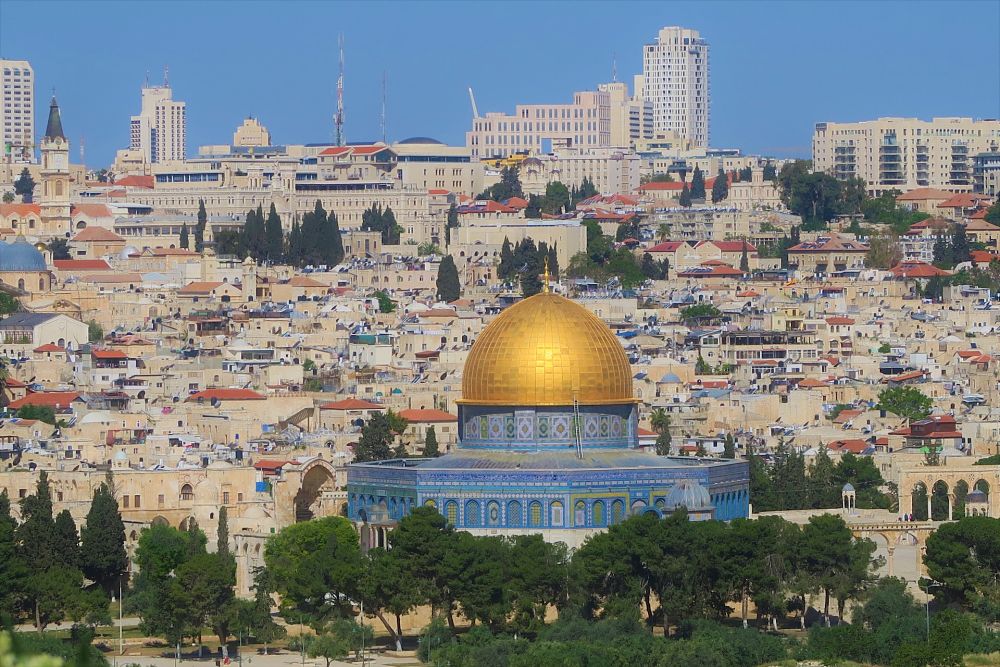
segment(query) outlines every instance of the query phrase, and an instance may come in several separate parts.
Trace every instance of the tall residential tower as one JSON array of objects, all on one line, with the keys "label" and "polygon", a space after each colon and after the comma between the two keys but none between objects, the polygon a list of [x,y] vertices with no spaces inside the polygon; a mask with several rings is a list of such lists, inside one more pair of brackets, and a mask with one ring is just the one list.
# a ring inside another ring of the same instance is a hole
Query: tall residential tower
[{"label": "tall residential tower", "polygon": [[3,159],[8,159],[14,162],[33,162],[34,150],[34,74],[30,62],[19,60],[0,60],[0,85],[2,85],[2,101],[0,101],[0,137],[2,141]]},{"label": "tall residential tower", "polygon": [[700,37],[699,31],[680,27],[669,26],[660,29],[656,43],[645,45],[643,54],[642,97],[652,104],[654,129],[657,134],[673,133],[693,141],[698,145],[707,147],[709,143],[710,100],[709,87],[709,43]]},{"label": "tall residential tower", "polygon": [[165,81],[163,86],[154,86],[144,85],[141,92],[141,114],[131,117],[130,149],[141,153],[145,162],[152,163],[180,160],[185,159],[186,131],[186,103],[172,100],[172,91]]}]

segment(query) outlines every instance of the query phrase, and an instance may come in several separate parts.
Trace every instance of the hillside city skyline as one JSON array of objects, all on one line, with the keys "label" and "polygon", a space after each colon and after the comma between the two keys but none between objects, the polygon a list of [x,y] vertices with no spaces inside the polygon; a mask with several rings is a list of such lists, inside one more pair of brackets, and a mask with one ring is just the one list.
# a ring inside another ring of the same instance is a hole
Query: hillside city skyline
[{"label": "hillside city skyline", "polygon": [[[243,52],[216,52],[208,65],[184,43],[152,38],[137,55],[115,36],[129,32],[129,17],[56,3],[46,25],[53,43],[74,43],[73,30],[84,25],[106,55],[98,67],[68,57],[71,48],[52,49],[15,28],[30,17],[32,3],[4,2],[0,7],[0,56],[31,61],[36,75],[36,134],[45,122],[46,104],[53,89],[73,119],[66,127],[76,163],[82,138],[88,167],[101,168],[113,162],[115,151],[128,145],[128,118],[139,112],[139,90],[144,80],[159,83],[167,67],[175,99],[188,103],[187,156],[195,155],[199,145],[222,143],[243,118],[254,116],[269,128],[277,143],[333,143],[336,94],[338,33],[344,33],[346,57],[345,96],[347,141],[354,143],[381,139],[382,74],[388,76],[387,135],[390,143],[419,134],[460,146],[473,121],[467,89],[473,87],[481,112],[511,113],[517,103],[568,103],[575,91],[592,90],[616,77],[632,87],[632,76],[642,71],[642,45],[653,42],[660,25],[679,25],[698,30],[711,46],[711,146],[779,157],[809,157],[809,137],[816,122],[847,122],[887,116],[929,118],[949,116],[1000,117],[1000,60],[988,27],[1000,21],[1000,4],[984,2],[949,3],[954,12],[926,2],[909,6],[905,17],[890,4],[866,7],[866,21],[857,23],[858,4],[845,4],[830,14],[828,5],[755,5],[752,11],[735,3],[709,3],[698,10],[671,5],[645,14],[601,38],[594,48],[581,48],[577,35],[598,29],[600,10],[584,4],[572,21],[578,28],[539,38],[531,56],[520,55],[501,41],[468,38],[466,24],[484,25],[475,8],[427,5],[419,11],[396,5],[381,27],[392,35],[391,44],[369,48],[364,35],[371,11],[353,4],[316,8],[317,23],[331,26],[325,33],[296,40],[302,56],[278,51],[247,66]],[[209,6],[195,25],[178,25],[178,15],[164,16],[161,31],[198,44],[216,34],[232,34],[249,27]],[[942,69],[946,49],[927,30],[947,30],[959,15],[983,18],[961,27],[969,37],[963,49],[973,67]],[[882,82],[879,64],[908,40],[925,46],[906,50],[912,66],[894,69],[891,85]],[[842,44],[807,39],[819,20],[834,35],[838,25],[857,31],[846,54]],[[276,25],[309,15],[301,4],[279,14],[272,9],[269,22]],[[952,95],[925,94],[945,86],[974,91],[956,103]],[[441,41],[472,52],[476,58],[453,60]],[[783,61],[781,53],[806,47],[813,57]],[[540,19],[558,14],[559,3],[536,6]],[[433,24],[432,32],[413,34],[405,26]],[[433,85],[436,104],[426,105],[426,85]],[[494,18],[495,32],[504,32],[506,16]],[[206,66],[226,73],[221,77],[204,77]],[[506,71],[516,72],[516,84],[502,81]]]}]

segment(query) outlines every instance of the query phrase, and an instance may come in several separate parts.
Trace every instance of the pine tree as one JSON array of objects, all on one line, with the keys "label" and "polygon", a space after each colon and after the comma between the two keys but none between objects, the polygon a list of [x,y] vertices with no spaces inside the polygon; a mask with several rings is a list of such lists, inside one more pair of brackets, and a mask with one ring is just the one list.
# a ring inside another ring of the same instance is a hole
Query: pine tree
[{"label": "pine tree", "polygon": [[207,214],[203,198],[200,199],[197,215],[197,224],[194,231],[195,247],[196,252],[201,253],[204,249],[204,234],[207,224]]},{"label": "pine tree", "polygon": [[217,553],[221,555],[229,555],[229,533],[227,511],[227,507],[224,505],[219,508],[219,515],[217,531]]},{"label": "pine tree", "polygon": [[128,568],[128,558],[125,548],[125,528],[119,512],[118,504],[107,484],[101,484],[95,492],[85,523],[81,530],[81,568],[86,576],[110,594]]},{"label": "pine tree", "polygon": [[32,203],[33,199],[33,191],[35,187],[35,183],[29,172],[27,167],[24,167],[18,178],[14,182],[14,187],[15,193],[21,197],[22,203]]},{"label": "pine tree", "polygon": [[281,262],[284,254],[283,241],[284,243],[281,221],[274,204],[272,202],[265,224],[265,259],[272,264]]},{"label": "pine tree", "polygon": [[713,183],[712,192],[712,202],[717,203],[721,202],[727,198],[728,194],[728,186],[727,177],[721,166]]},{"label": "pine tree", "polygon": [[71,568],[79,568],[81,563],[80,544],[79,537],[75,523],[69,511],[64,509],[56,517],[54,524],[54,555],[62,565]]},{"label": "pine tree", "polygon": [[641,262],[640,269],[646,278],[651,280],[660,279],[660,269],[653,259],[651,254],[647,252],[643,254]]},{"label": "pine tree", "polygon": [[966,230],[965,225],[961,223],[956,223],[951,243],[952,261],[955,265],[971,261],[971,249]]},{"label": "pine tree", "polygon": [[692,176],[690,194],[692,200],[704,200],[706,196],[704,175],[698,166],[696,166]]},{"label": "pine tree", "polygon": [[457,267],[451,255],[445,255],[439,265],[436,283],[437,293],[437,299],[446,302],[450,302],[458,299],[461,294],[461,287]]},{"label": "pine tree", "polygon": [[360,438],[354,449],[354,461],[359,462],[385,460],[392,457],[391,444],[394,438],[387,415],[376,411],[362,427]]},{"label": "pine tree", "polygon": [[400,242],[400,236],[401,228],[398,224],[395,216],[391,208],[387,206],[382,216],[383,234],[383,243],[390,245],[398,245]]},{"label": "pine tree", "polygon": [[684,183],[682,187],[681,193],[679,197],[679,205],[686,208],[692,206],[692,196],[687,183]]},{"label": "pine tree", "polygon": [[425,436],[424,446],[422,456],[430,458],[439,456],[439,449],[434,425],[427,428]]},{"label": "pine tree", "polygon": [[183,222],[180,234],[179,241],[180,248],[185,249],[189,249],[189,234],[187,224]]}]

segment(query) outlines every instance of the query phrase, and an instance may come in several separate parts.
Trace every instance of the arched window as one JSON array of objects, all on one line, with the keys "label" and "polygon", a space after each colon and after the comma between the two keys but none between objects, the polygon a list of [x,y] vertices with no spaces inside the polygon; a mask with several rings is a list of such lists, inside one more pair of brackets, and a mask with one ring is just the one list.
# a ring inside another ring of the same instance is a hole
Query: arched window
[{"label": "arched window", "polygon": [[194,496],[192,486],[189,484],[185,484],[181,487],[180,494],[180,499],[183,501],[188,501],[193,500]]},{"label": "arched window", "polygon": [[574,525],[578,527],[586,526],[586,506],[583,500],[576,502],[574,509]]},{"label": "arched window", "polygon": [[619,524],[624,518],[624,504],[622,500],[614,500],[611,506],[611,524]]},{"label": "arched window", "polygon": [[39,289],[40,291],[45,290],[45,282],[44,278],[40,278],[39,281]]},{"label": "arched window", "polygon": [[592,510],[593,526],[604,526],[606,521],[605,506],[604,501],[596,501],[593,505]]},{"label": "arched window", "polygon": [[498,503],[494,501],[492,501],[487,504],[487,525],[491,527],[495,527],[500,525],[500,507]]},{"label": "arched window", "polygon": [[18,287],[21,291],[25,289],[25,283],[24,279],[19,279],[18,282]]},{"label": "arched window", "polygon": [[471,500],[466,503],[465,510],[465,526],[470,527],[480,527],[482,519],[480,506],[478,502],[474,500]]},{"label": "arched window", "polygon": [[452,500],[447,502],[445,505],[445,514],[448,524],[452,526],[457,525],[458,506],[456,502]]},{"label": "arched window", "polygon": [[60,198],[63,194],[63,185],[62,181],[55,181],[55,196]]},{"label": "arched window", "polygon": [[542,524],[542,508],[541,503],[537,501],[533,501],[529,506],[529,527],[540,527]]},{"label": "arched window", "polygon": [[521,527],[523,522],[521,507],[521,504],[517,501],[511,501],[507,504],[506,519],[506,525],[509,527]]}]

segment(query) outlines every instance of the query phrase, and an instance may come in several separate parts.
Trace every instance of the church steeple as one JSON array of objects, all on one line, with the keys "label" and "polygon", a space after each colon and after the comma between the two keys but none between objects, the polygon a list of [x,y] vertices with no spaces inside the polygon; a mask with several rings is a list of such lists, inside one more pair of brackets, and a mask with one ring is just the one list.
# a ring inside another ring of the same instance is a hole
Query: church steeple
[{"label": "church steeple", "polygon": [[66,140],[63,132],[59,107],[55,96],[53,95],[50,105],[49,115],[45,134],[45,138],[52,139],[61,139]]}]

